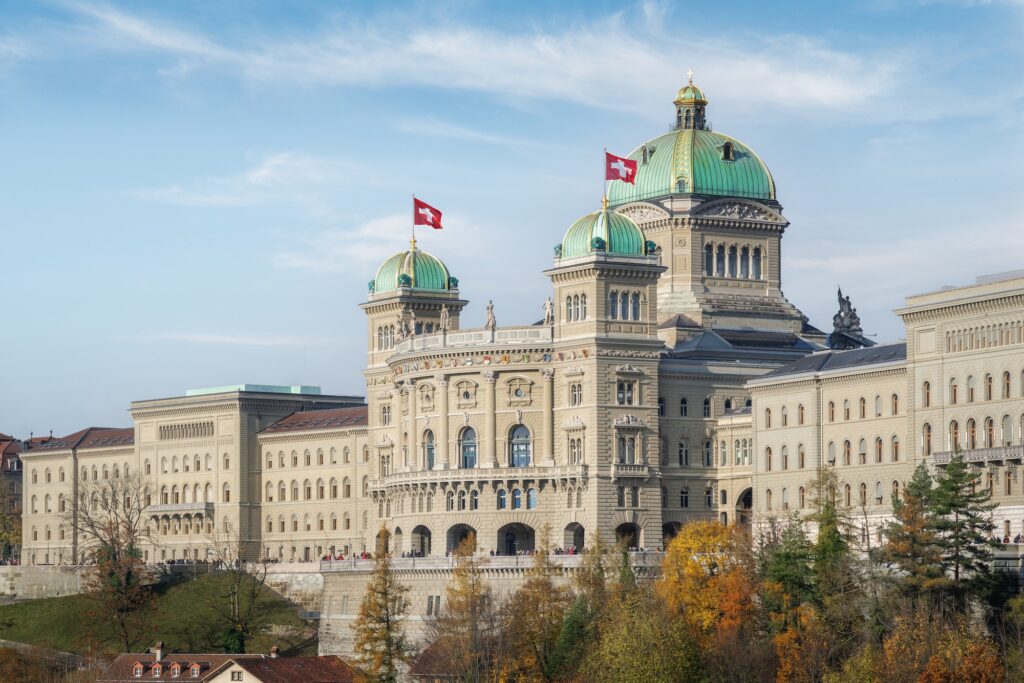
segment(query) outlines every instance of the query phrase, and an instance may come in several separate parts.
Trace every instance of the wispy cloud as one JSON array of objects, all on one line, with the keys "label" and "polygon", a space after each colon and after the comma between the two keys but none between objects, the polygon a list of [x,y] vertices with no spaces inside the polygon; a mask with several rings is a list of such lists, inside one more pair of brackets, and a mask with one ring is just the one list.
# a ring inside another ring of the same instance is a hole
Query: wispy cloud
[{"label": "wispy cloud", "polygon": [[293,347],[328,344],[337,341],[326,338],[264,335],[256,333],[252,334],[231,334],[209,333],[179,332],[164,332],[160,333],[147,334],[118,338],[123,341],[140,342],[170,342],[208,345],[262,347]]},{"label": "wispy cloud", "polygon": [[736,34],[728,38],[694,38],[699,32],[690,32],[685,39],[658,30],[667,11],[662,3],[647,2],[635,23],[618,14],[571,26],[563,30],[508,33],[475,26],[429,22],[405,25],[392,22],[389,31],[353,21],[339,21],[315,34],[278,42],[255,41],[230,46],[185,28],[106,7],[84,4],[74,6],[97,33],[97,46],[160,51],[177,60],[171,71],[181,76],[203,67],[233,72],[249,82],[266,84],[422,86],[483,92],[504,98],[541,98],[628,111],[648,111],[683,80],[685,67],[692,65],[706,82],[715,82],[715,98],[788,109],[843,110],[865,106],[904,83],[913,59],[888,45],[874,53],[843,51],[822,40],[798,35],[766,37],[754,34]]},{"label": "wispy cloud", "polygon": [[[288,246],[274,256],[274,265],[279,268],[311,270],[317,272],[354,272],[371,273],[386,258],[408,246],[410,215],[406,213],[396,213],[374,218],[352,227],[323,230],[304,236],[287,235]],[[479,226],[458,213],[446,213],[444,217],[445,231],[461,237],[463,242],[471,245],[475,241],[469,237],[480,230]]]},{"label": "wispy cloud", "polygon": [[195,207],[235,207],[261,205],[285,201],[320,204],[319,194],[322,189],[333,184],[351,181],[353,167],[343,162],[290,152],[281,152],[267,157],[241,173],[227,176],[203,178],[188,184],[138,190],[132,193],[135,197],[149,201]]},{"label": "wispy cloud", "polygon": [[421,136],[426,136],[515,147],[530,146],[538,146],[537,142],[521,139],[495,135],[433,118],[419,118],[399,121],[394,128],[401,132]]}]

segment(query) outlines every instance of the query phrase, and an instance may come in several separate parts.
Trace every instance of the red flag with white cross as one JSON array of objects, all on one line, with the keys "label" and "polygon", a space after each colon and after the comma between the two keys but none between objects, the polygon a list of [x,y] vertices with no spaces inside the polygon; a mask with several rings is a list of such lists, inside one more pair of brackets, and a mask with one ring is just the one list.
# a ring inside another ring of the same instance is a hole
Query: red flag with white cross
[{"label": "red flag with white cross", "polygon": [[431,227],[435,229],[442,229],[442,214],[439,210],[420,200],[414,197],[414,225],[423,225]]},{"label": "red flag with white cross", "polygon": [[635,184],[636,175],[638,166],[637,161],[624,158],[606,152],[606,180],[619,180],[631,184]]}]

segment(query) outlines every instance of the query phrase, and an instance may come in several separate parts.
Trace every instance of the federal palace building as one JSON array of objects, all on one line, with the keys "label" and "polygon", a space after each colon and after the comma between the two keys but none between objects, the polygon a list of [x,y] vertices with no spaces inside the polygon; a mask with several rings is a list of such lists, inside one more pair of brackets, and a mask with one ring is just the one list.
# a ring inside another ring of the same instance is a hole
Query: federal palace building
[{"label": "federal palace building", "polygon": [[841,293],[830,332],[815,327],[782,293],[780,245],[788,225],[768,165],[745,143],[708,127],[705,94],[691,82],[676,93],[671,131],[640,144],[629,156],[640,164],[635,184],[614,183],[604,205],[552,235],[551,294],[543,322],[499,327],[490,307],[484,327],[463,326],[464,290],[441,258],[412,245],[379,265],[361,307],[366,317],[366,397],[324,395],[315,387],[230,386],[130,404],[133,426],[123,429],[90,428],[25,451],[23,563],[71,563],[89,543],[65,527],[66,512],[84,483],[139,474],[150,482],[148,561],[207,557],[212,537],[231,537],[241,557],[296,561],[374,549],[381,526],[390,530],[392,552],[441,559],[471,532],[484,555],[512,556],[537,546],[542,529],[550,529],[552,546],[583,548],[596,536],[654,550],[690,520],[714,519],[730,523],[794,513],[809,506],[808,484],[819,466],[835,468],[847,503],[877,526],[919,462],[941,467],[957,447],[980,469],[999,506],[994,514],[1001,534],[1024,532],[1024,272],[981,277],[973,284],[907,297],[898,313],[905,325],[905,341],[877,344],[864,337],[856,311]]}]

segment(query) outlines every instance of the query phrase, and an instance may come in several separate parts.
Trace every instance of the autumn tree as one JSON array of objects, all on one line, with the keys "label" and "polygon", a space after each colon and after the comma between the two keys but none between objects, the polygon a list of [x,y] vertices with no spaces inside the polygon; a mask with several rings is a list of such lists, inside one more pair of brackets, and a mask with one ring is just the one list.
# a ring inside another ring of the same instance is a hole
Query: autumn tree
[{"label": "autumn tree", "polygon": [[815,600],[815,588],[812,567],[814,549],[809,539],[803,522],[795,516],[787,520],[771,520],[765,524],[758,535],[758,545],[755,551],[755,558],[761,583],[760,603],[767,616],[770,630],[778,630],[796,622],[796,607]]},{"label": "autumn tree", "polygon": [[968,594],[981,595],[988,591],[992,582],[991,564],[993,547],[997,544],[990,538],[994,529],[991,513],[998,504],[991,502],[991,493],[987,487],[979,486],[981,475],[964,461],[961,453],[956,452],[945,467],[937,475],[930,507],[941,553],[940,567],[950,583],[950,589],[959,605],[965,606]]},{"label": "autumn tree", "polygon": [[571,589],[562,581],[562,569],[553,563],[551,553],[550,526],[546,524],[540,531],[540,539],[533,562],[521,587],[513,594],[504,607],[503,631],[510,650],[509,673],[510,678],[542,679],[549,680],[550,659],[562,628],[564,614],[572,599]]},{"label": "autumn tree", "polygon": [[16,497],[6,490],[0,490],[0,560],[9,561],[14,555],[15,549],[21,546],[22,540],[22,512]]},{"label": "autumn tree", "polygon": [[673,683],[679,681],[699,681],[704,679],[698,649],[685,623],[668,612],[663,602],[646,586],[639,586],[633,590],[614,597],[610,607],[603,616],[599,640],[586,658],[582,680],[598,683]]},{"label": "autumn tree", "polygon": [[455,562],[451,580],[446,590],[445,606],[430,624],[430,639],[439,661],[444,663],[445,673],[461,681],[474,682],[486,680],[499,660],[501,644],[499,617],[492,590],[485,583],[479,560],[474,556],[475,536],[471,535],[460,543],[454,554]]},{"label": "autumn tree", "polygon": [[97,626],[90,634],[98,639],[112,641],[125,651],[130,652],[147,640],[149,608],[152,600],[151,577],[144,563],[142,546],[149,538],[149,528],[145,518],[145,508],[149,505],[151,492],[149,480],[138,475],[126,475],[122,477],[88,482],[83,481],[78,484],[78,494],[64,514],[62,522],[77,539],[79,550],[77,559],[82,569],[84,587],[92,604]]},{"label": "autumn tree", "polygon": [[670,611],[680,615],[701,641],[720,632],[725,619],[729,628],[737,629],[752,606],[753,582],[747,575],[747,568],[739,562],[738,548],[748,540],[736,527],[728,527],[714,521],[699,521],[686,524],[670,543],[662,563],[662,575],[656,585],[657,594],[664,600]]},{"label": "autumn tree", "polygon": [[943,584],[946,578],[942,568],[942,555],[937,531],[932,511],[934,500],[933,482],[924,463],[917,465],[911,480],[905,488],[903,497],[893,499],[893,519],[885,527],[886,542],[881,552],[882,559],[899,571],[899,584],[901,592],[911,597],[916,597],[929,592]]},{"label": "autumn tree", "polygon": [[600,534],[596,534],[591,546],[583,553],[581,566],[574,578],[577,594],[564,616],[560,632],[548,659],[547,674],[549,678],[560,680],[572,680],[578,673],[584,657],[596,641],[598,622],[604,609],[606,609],[609,595],[608,586],[608,570],[606,566],[605,549]]},{"label": "autumn tree", "polygon": [[369,584],[361,604],[358,616],[352,627],[355,633],[354,647],[362,673],[371,680],[381,683],[393,683],[398,680],[400,666],[409,661],[410,651],[404,629],[404,622],[408,612],[407,587],[399,583],[394,573],[390,553],[386,550],[390,536],[388,530],[383,527],[377,536],[380,542]]}]

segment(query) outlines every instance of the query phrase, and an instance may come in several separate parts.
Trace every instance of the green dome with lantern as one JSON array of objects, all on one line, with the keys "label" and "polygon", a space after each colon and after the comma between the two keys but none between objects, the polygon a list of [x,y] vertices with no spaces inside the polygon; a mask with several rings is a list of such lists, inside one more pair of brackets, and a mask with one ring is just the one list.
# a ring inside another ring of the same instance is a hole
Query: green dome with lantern
[{"label": "green dome with lantern", "polygon": [[370,281],[368,287],[371,294],[383,293],[405,288],[416,290],[445,291],[457,289],[458,283],[457,279],[451,276],[445,264],[438,258],[416,247],[414,239],[409,249],[395,254],[387,259],[379,268],[374,279]]},{"label": "green dome with lantern", "polygon": [[560,258],[574,258],[588,255],[594,252],[601,252],[615,256],[642,256],[646,254],[647,246],[643,232],[632,220],[625,216],[611,211],[606,206],[600,210],[586,215],[576,221],[568,230],[556,251]]},{"label": "green dome with lantern", "polygon": [[672,195],[687,194],[745,198],[772,201],[776,200],[776,188],[768,167],[751,148],[733,137],[711,130],[705,119],[706,100],[703,92],[691,81],[676,94],[676,119],[671,132],[647,141],[631,152],[628,157],[639,162],[635,183],[612,182],[609,194],[610,203],[613,207]]}]

